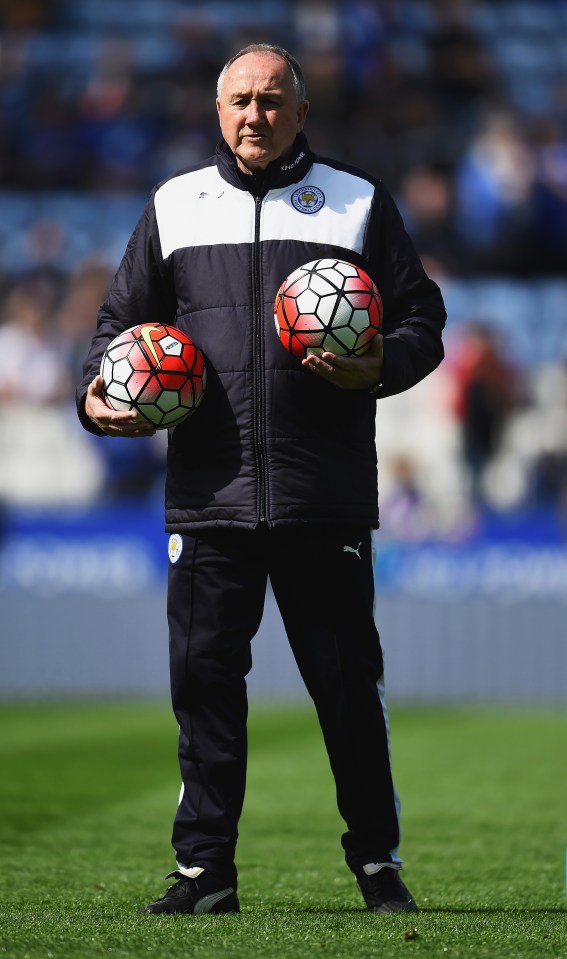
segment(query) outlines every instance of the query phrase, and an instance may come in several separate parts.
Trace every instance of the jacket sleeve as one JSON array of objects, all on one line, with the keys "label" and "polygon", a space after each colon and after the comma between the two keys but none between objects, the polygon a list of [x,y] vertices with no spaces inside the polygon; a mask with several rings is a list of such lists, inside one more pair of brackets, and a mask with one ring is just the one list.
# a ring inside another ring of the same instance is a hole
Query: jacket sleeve
[{"label": "jacket sleeve", "polygon": [[377,399],[408,390],[435,369],[443,358],[442,331],[447,317],[440,290],[436,283],[427,276],[410,238],[405,230],[401,216],[391,196],[382,184],[378,182],[366,233],[364,250],[370,266],[370,272],[380,291],[384,309],[383,325],[384,351],[381,388],[375,394]]},{"label": "jacket sleeve", "polygon": [[83,377],[76,391],[76,401],[79,418],[84,428],[93,433],[103,435],[85,413],[85,403],[88,386],[100,371],[101,360],[107,346],[118,334],[133,326],[144,323],[172,323],[175,317],[176,302],[172,284],[162,257],[154,207],[154,194],[152,193],[128,244],[117,272],[106,299],[99,310],[96,331],[83,367]]}]

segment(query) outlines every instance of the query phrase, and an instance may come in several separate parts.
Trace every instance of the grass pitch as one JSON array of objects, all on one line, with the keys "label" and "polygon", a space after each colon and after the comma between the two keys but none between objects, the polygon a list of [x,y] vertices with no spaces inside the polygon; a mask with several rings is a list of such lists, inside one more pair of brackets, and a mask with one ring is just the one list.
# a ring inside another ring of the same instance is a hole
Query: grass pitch
[{"label": "grass pitch", "polygon": [[565,848],[567,841],[567,725],[565,712],[477,709],[391,709],[395,778],[403,800],[405,879],[422,909],[417,915],[378,916],[365,913],[352,877],[344,865],[339,840],[343,827],[335,808],[334,790],[316,721],[308,708],[251,708],[249,784],[239,846],[241,915],[153,917],[136,914],[138,906],[163,893],[162,876],[174,866],[169,841],[178,790],[175,725],[167,704],[102,702],[86,704],[0,706],[0,886],[0,957],[74,959],[104,956],[167,959],[273,959],[423,956],[510,959],[567,957],[567,916],[565,890]]}]

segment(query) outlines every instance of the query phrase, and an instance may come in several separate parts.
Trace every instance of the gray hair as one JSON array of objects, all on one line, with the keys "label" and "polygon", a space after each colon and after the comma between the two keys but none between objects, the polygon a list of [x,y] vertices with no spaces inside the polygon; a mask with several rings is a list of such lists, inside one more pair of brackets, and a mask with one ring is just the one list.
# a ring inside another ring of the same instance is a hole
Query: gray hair
[{"label": "gray hair", "polygon": [[287,62],[291,72],[293,80],[293,84],[297,102],[303,102],[306,98],[306,94],[305,81],[302,69],[297,59],[282,47],[274,44],[264,43],[252,43],[239,51],[227,61],[220,73],[217,84],[217,97],[220,97],[223,83],[227,71],[232,64],[241,57],[249,53],[262,53],[275,55],[280,57]]}]

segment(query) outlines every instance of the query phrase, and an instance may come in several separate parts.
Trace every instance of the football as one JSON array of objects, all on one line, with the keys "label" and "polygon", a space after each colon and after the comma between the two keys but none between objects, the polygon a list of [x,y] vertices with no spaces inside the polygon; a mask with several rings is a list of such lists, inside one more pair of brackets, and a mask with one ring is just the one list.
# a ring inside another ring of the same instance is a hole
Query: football
[{"label": "football", "polygon": [[276,330],[281,342],[288,351],[301,359],[312,353],[320,355],[326,351],[340,355],[353,356],[362,355],[368,348],[372,339],[380,330],[382,322],[382,302],[378,289],[368,274],[361,268],[349,262],[327,258],[310,262],[298,268],[285,279],[277,292],[274,308]]},{"label": "football", "polygon": [[159,429],[176,425],[194,413],[202,401],[206,384],[205,360],[203,354],[186,334],[174,327],[157,324],[141,324],[128,329],[117,336],[108,346],[102,358],[101,367],[106,402],[115,410],[137,410],[142,417]]}]

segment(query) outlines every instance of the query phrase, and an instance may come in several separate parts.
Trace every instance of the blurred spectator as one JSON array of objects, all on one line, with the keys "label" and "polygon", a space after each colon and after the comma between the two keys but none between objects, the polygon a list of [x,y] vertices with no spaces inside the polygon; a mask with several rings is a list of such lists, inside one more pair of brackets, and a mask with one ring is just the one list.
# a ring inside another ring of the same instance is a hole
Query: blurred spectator
[{"label": "blurred spectator", "polygon": [[1,22],[4,29],[19,30],[37,29],[48,26],[56,9],[60,4],[55,0],[3,0],[0,10]]},{"label": "blurred spectator", "polygon": [[21,284],[10,292],[2,305],[0,332],[0,401],[5,404],[27,401],[39,404],[55,403],[69,396],[72,385],[60,342],[54,334],[49,321],[50,291],[37,284]]},{"label": "blurred spectator", "polygon": [[496,65],[487,47],[473,25],[474,10],[478,5],[467,0],[440,0],[437,5],[438,19],[437,28],[429,34],[430,71],[432,88],[435,95],[440,101],[452,124],[461,135],[472,133],[480,111],[485,104],[491,102],[501,87]]},{"label": "blurred spectator", "polygon": [[340,19],[339,27],[340,33],[340,46],[344,63],[343,72],[343,83],[352,95],[362,94],[373,86],[378,76],[385,41],[387,37],[385,16],[379,5],[371,0],[342,0],[339,7]]},{"label": "blurred spectator", "polygon": [[567,360],[559,360],[539,367],[531,378],[531,395],[533,418],[527,425],[535,435],[532,442],[533,456],[528,468],[527,491],[529,505],[538,508],[560,509],[567,521]]},{"label": "blurred spectator", "polygon": [[431,505],[427,500],[420,481],[419,466],[410,456],[400,453],[392,458],[390,465],[390,490],[381,500],[381,532],[389,537],[403,541],[422,540],[431,534],[437,525]]},{"label": "blurred spectator", "polygon": [[548,506],[555,507],[559,506],[564,510],[567,506],[567,449],[561,451],[555,450],[543,453],[536,458],[531,471],[530,482],[530,495],[531,501],[535,507]]},{"label": "blurred spectator", "polygon": [[293,13],[295,33],[298,39],[298,56],[303,65],[309,97],[313,98],[317,103],[317,111],[323,124],[332,123],[343,116],[345,109],[345,91],[343,85],[343,67],[342,38],[339,4],[325,0],[305,0],[295,6]]},{"label": "blurred spectator", "polygon": [[68,104],[57,90],[47,85],[36,91],[21,125],[17,130],[13,146],[17,162],[12,174],[17,183],[29,189],[81,187],[85,180],[85,172],[82,167],[76,131],[74,105]]},{"label": "blurred spectator", "polygon": [[95,259],[87,259],[78,266],[69,277],[69,281],[55,318],[56,329],[59,335],[63,354],[72,383],[75,384],[82,377],[82,365],[86,350],[92,339],[93,323],[100,305],[103,301],[112,279],[112,273],[106,264]]},{"label": "blurred spectator", "polygon": [[474,252],[455,228],[455,214],[451,178],[444,169],[432,167],[417,167],[408,173],[402,182],[400,193],[401,205],[409,232],[427,271],[439,281],[444,277],[474,272]]},{"label": "blurred spectator", "polygon": [[64,228],[58,223],[53,220],[43,219],[36,219],[22,237],[22,261],[20,273],[20,279],[25,277],[28,281],[33,280],[35,284],[39,282],[53,289],[53,300],[66,284],[68,277],[63,267],[63,262],[66,240]]},{"label": "blurred spectator", "polygon": [[121,190],[143,189],[148,179],[148,170],[153,171],[152,156],[156,149],[162,129],[161,116],[161,105],[156,104],[143,78],[137,75],[131,42],[110,40],[105,42],[99,51],[95,68],[81,96],[77,121],[77,142],[80,149],[82,174],[91,189]]},{"label": "blurred spectator", "polygon": [[532,124],[532,139],[536,172],[533,195],[532,242],[527,254],[524,272],[528,274],[551,274],[564,275],[567,262],[567,130],[561,128],[558,122],[544,116]]},{"label": "blurred spectator", "polygon": [[154,497],[161,501],[163,497],[163,486],[165,478],[166,444],[167,431],[148,438],[141,438],[133,443],[129,438],[115,437],[111,443],[104,438],[88,434],[87,441],[97,456],[102,471],[101,485],[97,498],[101,503],[114,503],[124,501],[144,501]]},{"label": "blurred spectator", "polygon": [[504,429],[519,401],[517,377],[515,373],[505,360],[502,352],[499,348],[493,331],[484,324],[471,324],[461,337],[452,359],[452,368],[456,386],[456,411],[462,426],[463,457],[469,472],[472,497],[478,503],[484,502],[483,475],[486,468],[498,453]]},{"label": "blurred spectator", "polygon": [[506,274],[518,272],[522,243],[526,240],[531,199],[535,180],[535,161],[522,128],[511,114],[499,112],[487,115],[459,163],[456,178],[456,195],[458,227],[464,239],[476,252],[477,268],[479,272],[500,272]]}]

